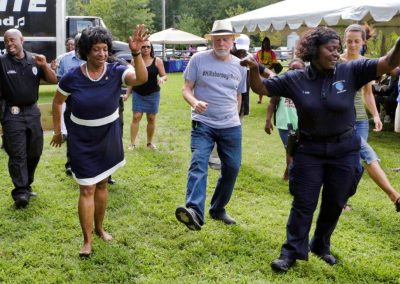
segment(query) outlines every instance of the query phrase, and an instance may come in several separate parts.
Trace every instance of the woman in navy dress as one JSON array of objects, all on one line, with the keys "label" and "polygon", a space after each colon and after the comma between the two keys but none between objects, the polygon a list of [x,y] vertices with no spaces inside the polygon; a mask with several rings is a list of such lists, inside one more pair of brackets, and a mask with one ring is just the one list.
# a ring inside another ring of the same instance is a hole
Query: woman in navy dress
[{"label": "woman in navy dress", "polygon": [[80,186],[80,194],[78,208],[80,222],[84,238],[84,243],[80,251],[80,256],[86,257],[90,256],[92,249],[92,241],[93,221],[96,234],[106,241],[112,240],[112,236],[103,229],[103,222],[108,198],[107,181],[108,177],[125,164],[121,135],[118,110],[121,85],[140,85],[147,81],[147,71],[140,52],[142,45],[148,36],[144,25],[139,25],[129,40],[129,44],[135,63],[135,70],[131,67],[115,63],[111,64],[107,63],[108,56],[112,46],[112,40],[110,32],[100,26],[83,30],[80,40],[78,51],[82,59],[88,62],[71,70],[60,80],[56,94],[53,101],[53,110],[54,134],[51,144],[56,147],[61,146],[62,141],[61,130],[61,105],[70,96],[71,106],[71,123],[68,139],[70,149],[71,167],[74,178]]}]

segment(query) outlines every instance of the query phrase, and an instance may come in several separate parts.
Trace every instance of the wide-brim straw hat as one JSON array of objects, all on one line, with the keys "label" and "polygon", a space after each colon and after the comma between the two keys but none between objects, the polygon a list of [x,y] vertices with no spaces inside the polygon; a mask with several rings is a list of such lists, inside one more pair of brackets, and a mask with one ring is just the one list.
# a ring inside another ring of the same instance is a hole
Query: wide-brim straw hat
[{"label": "wide-brim straw hat", "polygon": [[233,31],[233,28],[231,22],[226,20],[216,20],[213,25],[212,30],[210,33],[205,35],[204,37],[209,40],[214,36],[228,35],[232,35],[236,37],[239,37],[240,34]]}]

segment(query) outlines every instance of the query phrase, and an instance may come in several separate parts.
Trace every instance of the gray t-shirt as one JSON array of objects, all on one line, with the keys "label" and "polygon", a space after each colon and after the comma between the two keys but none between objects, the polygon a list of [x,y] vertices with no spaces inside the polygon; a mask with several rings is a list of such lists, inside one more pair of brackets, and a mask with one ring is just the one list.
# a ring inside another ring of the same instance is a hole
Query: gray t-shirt
[{"label": "gray t-shirt", "polygon": [[200,52],[193,55],[183,75],[185,79],[195,82],[194,87],[194,95],[196,99],[208,103],[208,110],[200,114],[196,113],[192,108],[192,120],[198,121],[217,129],[234,127],[240,125],[237,102],[237,95],[246,92],[246,69],[239,64],[240,60],[236,56],[231,56],[231,60],[227,61],[220,61],[214,54],[212,49],[208,51]]}]

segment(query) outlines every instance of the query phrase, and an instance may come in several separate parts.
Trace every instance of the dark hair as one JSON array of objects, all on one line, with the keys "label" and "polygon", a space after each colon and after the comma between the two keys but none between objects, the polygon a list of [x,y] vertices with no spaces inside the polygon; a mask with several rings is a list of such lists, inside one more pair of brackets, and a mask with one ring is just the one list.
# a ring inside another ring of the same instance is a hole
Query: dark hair
[{"label": "dark hair", "polygon": [[306,62],[311,62],[312,59],[318,58],[318,47],[327,43],[331,40],[339,40],[341,50],[341,40],[337,32],[330,28],[326,27],[318,27],[308,31],[302,36],[297,45],[296,52],[296,56]]},{"label": "dark hair", "polygon": [[[261,47],[261,60],[264,60],[264,51],[268,51],[272,50],[271,49],[270,39],[266,36],[265,36],[262,42]],[[268,49],[264,49],[264,45],[268,43],[269,47],[269,49],[267,50]]]},{"label": "dark hair", "polygon": [[68,37],[65,41],[65,45],[67,45],[67,44],[70,40],[74,41],[74,39],[70,37]]},{"label": "dark hair", "polygon": [[110,52],[111,52],[112,46],[112,36],[110,32],[106,29],[102,27],[91,27],[84,29],[81,34],[81,36],[79,40],[78,51],[80,56],[83,60],[87,61],[87,56],[90,52],[93,45],[99,43],[103,43],[107,44],[108,50]]},{"label": "dark hair", "polygon": [[150,57],[154,58],[155,57],[154,52],[153,44],[150,42],[151,49],[150,53]]}]

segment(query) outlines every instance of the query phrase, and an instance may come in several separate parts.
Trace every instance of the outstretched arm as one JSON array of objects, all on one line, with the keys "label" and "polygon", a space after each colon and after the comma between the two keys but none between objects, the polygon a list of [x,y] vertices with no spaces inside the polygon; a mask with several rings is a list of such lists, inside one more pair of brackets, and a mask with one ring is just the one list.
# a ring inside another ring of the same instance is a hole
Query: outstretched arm
[{"label": "outstretched arm", "polygon": [[385,56],[379,58],[378,66],[377,71],[377,77],[379,77],[384,74],[389,72],[394,69],[400,65],[400,38],[398,38],[395,45],[394,46]]},{"label": "outstretched arm", "polygon": [[240,65],[249,67],[250,71],[250,86],[253,92],[254,92],[260,95],[269,96],[269,94],[266,88],[263,84],[259,73],[259,69],[258,64],[252,56],[248,56],[241,60]]}]

